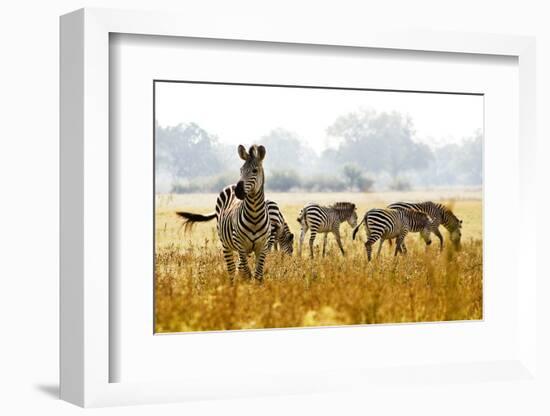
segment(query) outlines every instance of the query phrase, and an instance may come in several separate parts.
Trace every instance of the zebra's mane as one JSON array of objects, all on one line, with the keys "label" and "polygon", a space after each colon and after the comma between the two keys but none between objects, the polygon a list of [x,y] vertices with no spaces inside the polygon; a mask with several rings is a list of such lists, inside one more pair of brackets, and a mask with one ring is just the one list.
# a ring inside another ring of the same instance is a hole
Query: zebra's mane
[{"label": "zebra's mane", "polygon": [[437,205],[444,213],[447,217],[447,222],[453,229],[459,226],[460,222],[460,220],[456,216],[451,209],[444,204],[438,203]]},{"label": "zebra's mane", "polygon": [[425,224],[431,221],[432,221],[431,217],[427,214],[423,212],[414,210],[409,210],[411,211],[400,211],[404,213],[405,213],[411,218],[417,220],[415,221],[420,221]]},{"label": "zebra's mane", "polygon": [[356,207],[354,203],[346,202],[337,202],[333,204],[328,207],[332,209],[343,215],[350,216],[354,211]]}]

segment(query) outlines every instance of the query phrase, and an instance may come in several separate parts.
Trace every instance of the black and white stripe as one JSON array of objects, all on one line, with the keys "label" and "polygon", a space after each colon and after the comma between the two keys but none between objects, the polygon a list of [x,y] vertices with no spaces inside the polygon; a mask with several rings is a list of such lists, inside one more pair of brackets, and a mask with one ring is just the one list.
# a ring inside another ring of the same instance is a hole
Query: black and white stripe
[{"label": "black and white stripe", "polygon": [[309,241],[310,255],[313,259],[313,246],[317,233],[324,233],[323,248],[323,256],[325,256],[328,233],[333,233],[335,237],[342,254],[345,255],[341,240],[339,227],[341,223],[347,221],[351,227],[355,227],[357,223],[357,214],[355,204],[348,202],[338,202],[329,206],[324,206],[314,203],[307,204],[301,211],[297,220],[301,225],[301,231],[299,247],[299,255],[301,255],[303,241],[308,230],[310,230],[310,237]]},{"label": "black and white stripe", "polygon": [[371,209],[365,215],[362,221],[353,230],[352,238],[354,239],[361,225],[365,223],[367,238],[365,245],[369,262],[372,256],[372,246],[380,239],[380,243],[377,255],[380,255],[383,243],[387,239],[396,238],[396,242],[395,257],[399,252],[406,253],[406,248],[404,240],[408,232],[420,232],[427,245],[431,244],[431,240],[430,235],[433,225],[430,218],[425,214],[418,211],[406,210],[380,209]]},{"label": "black and white stripe", "polygon": [[248,258],[251,253],[255,254],[256,264],[254,277],[262,281],[265,258],[268,251],[271,232],[271,225],[269,215],[264,196],[264,173],[262,163],[266,152],[263,146],[252,145],[248,152],[241,144],[238,149],[238,154],[245,162],[241,168],[241,178],[237,184],[224,188],[217,198],[215,212],[204,216],[186,212],[178,212],[177,214],[185,219],[185,225],[189,226],[196,222],[203,222],[216,218],[218,235],[222,244],[225,262],[230,276],[234,276],[235,270],[234,252],[238,254],[239,261],[238,266],[239,272],[248,278],[252,276],[248,263]]},{"label": "black and white stripe", "polygon": [[425,213],[430,217],[434,225],[433,233],[437,236],[440,242],[440,249],[443,249],[443,237],[438,229],[439,225],[443,225],[449,232],[451,241],[456,248],[460,247],[462,220],[458,219],[451,209],[444,205],[439,203],[435,203],[430,201],[417,203],[407,202],[398,202],[388,205],[389,209],[413,210]]},{"label": "black and white stripe", "polygon": [[294,234],[291,232],[290,228],[283,215],[277,203],[270,200],[265,200],[268,211],[271,224],[270,248],[272,247],[276,250],[281,249],[284,253],[292,255],[293,251]]}]

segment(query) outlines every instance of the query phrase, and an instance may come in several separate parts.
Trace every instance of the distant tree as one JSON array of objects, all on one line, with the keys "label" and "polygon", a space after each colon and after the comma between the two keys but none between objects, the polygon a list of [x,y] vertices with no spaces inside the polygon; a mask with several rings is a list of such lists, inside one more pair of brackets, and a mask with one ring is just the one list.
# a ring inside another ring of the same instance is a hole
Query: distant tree
[{"label": "distant tree", "polygon": [[323,175],[315,175],[302,181],[302,188],[308,191],[313,192],[338,192],[346,190],[347,185],[341,178],[337,176]]},{"label": "distant tree", "polygon": [[343,173],[346,180],[350,189],[351,189],[355,188],[362,175],[362,171],[361,170],[357,165],[353,164],[346,164],[343,168]]},{"label": "distant tree", "polygon": [[469,185],[480,184],[482,183],[482,179],[483,173],[482,169],[483,165],[483,157],[482,152],[483,146],[481,129],[475,132],[473,137],[465,140],[462,144],[461,156],[458,162],[458,168],[462,173],[464,182]]},{"label": "distant tree", "polygon": [[362,176],[358,179],[357,183],[357,187],[359,191],[365,192],[369,192],[371,191],[374,184],[374,180],[364,176]]},{"label": "distant tree", "polygon": [[296,134],[283,128],[277,128],[272,130],[266,135],[260,138],[259,142],[265,146],[267,151],[264,167],[268,170],[276,170],[280,171],[302,169],[313,162],[316,156],[313,150],[304,144]]},{"label": "distant tree", "polygon": [[272,171],[266,184],[267,189],[275,191],[285,192],[291,190],[291,189],[300,187],[301,183],[299,175],[295,171],[290,170],[286,171]]},{"label": "distant tree", "polygon": [[413,140],[414,130],[411,120],[396,112],[387,113],[385,112],[379,113],[372,111],[359,111],[340,117],[326,130],[329,135],[340,139],[340,143],[334,155],[339,163],[355,163],[365,171],[376,172],[387,172],[395,179],[403,172],[411,170],[421,170],[427,168],[433,159],[433,154],[427,145],[417,143]]},{"label": "distant tree", "polygon": [[218,175],[214,177],[209,181],[209,185],[207,190],[211,192],[219,192],[227,186],[232,184],[236,184],[239,179],[239,170],[229,171],[225,173]]},{"label": "distant tree", "polygon": [[389,188],[394,191],[407,191],[411,190],[412,186],[410,182],[408,180],[401,178],[396,178],[389,186]]},{"label": "distant tree", "polygon": [[222,169],[224,165],[221,157],[219,145],[216,137],[203,129],[195,123],[188,124],[180,124],[174,127],[162,127],[156,124],[155,151],[155,160],[157,172],[162,172],[170,174],[174,178],[192,178],[216,174]]},{"label": "distant tree", "polygon": [[357,165],[353,164],[345,164],[343,168],[343,174],[346,181],[349,189],[352,190],[369,191],[374,183],[371,179],[365,177],[361,169]]},{"label": "distant tree", "polygon": [[480,185],[482,182],[482,150],[483,146],[482,141],[482,133],[479,129],[473,136],[465,139],[460,143],[453,143],[442,146],[434,150],[435,157],[431,168],[433,180],[437,185]]}]

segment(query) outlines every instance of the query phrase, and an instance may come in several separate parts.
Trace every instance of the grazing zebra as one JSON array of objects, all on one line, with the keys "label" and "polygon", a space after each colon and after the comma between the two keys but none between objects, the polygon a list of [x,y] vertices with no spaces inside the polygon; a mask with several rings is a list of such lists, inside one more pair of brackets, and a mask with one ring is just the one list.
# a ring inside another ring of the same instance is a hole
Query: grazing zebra
[{"label": "grazing zebra", "polygon": [[270,200],[265,201],[268,211],[272,229],[270,239],[270,248],[274,247],[276,251],[280,247],[281,251],[291,255],[293,252],[294,235],[291,231],[277,203]]},{"label": "grazing zebra", "polygon": [[371,261],[372,251],[372,247],[380,238],[380,243],[377,254],[379,257],[383,243],[387,239],[396,238],[396,242],[395,257],[400,252],[405,254],[407,251],[404,240],[408,232],[419,232],[427,245],[431,245],[431,240],[430,235],[433,225],[430,217],[425,214],[418,211],[408,210],[378,209],[371,209],[365,215],[362,221],[353,229],[352,239],[355,239],[356,234],[362,224],[365,223],[367,238],[365,244],[368,260]]},{"label": "grazing zebra", "polygon": [[309,241],[310,253],[311,258],[313,258],[313,246],[317,233],[324,233],[323,248],[323,257],[325,256],[328,233],[333,233],[336,239],[338,245],[343,255],[345,254],[341,241],[340,232],[339,228],[341,223],[347,221],[351,227],[357,226],[357,214],[355,204],[348,202],[338,202],[327,207],[314,203],[309,203],[301,210],[297,220],[301,225],[301,231],[299,247],[299,255],[301,256],[303,240],[309,228],[310,231],[310,237]]},{"label": "grazing zebra", "polygon": [[191,226],[196,222],[205,222],[216,218],[218,235],[222,244],[224,257],[229,275],[233,276],[235,272],[234,252],[237,252],[239,260],[238,267],[240,273],[246,277],[251,278],[252,276],[248,263],[248,258],[251,253],[255,253],[256,265],[254,276],[257,280],[262,280],[265,257],[268,251],[271,232],[271,225],[269,215],[264,196],[264,172],[262,164],[266,153],[265,146],[252,145],[248,151],[240,144],[237,152],[244,163],[241,169],[241,177],[237,184],[224,188],[217,198],[215,212],[205,215],[196,214],[187,212],[178,212],[177,214],[185,219],[185,226]]},{"label": "grazing zebra", "polygon": [[388,209],[403,209],[419,211],[429,215],[434,225],[432,232],[437,236],[440,242],[440,250],[443,250],[443,237],[440,232],[438,226],[442,225],[449,231],[451,241],[457,250],[460,246],[461,236],[462,220],[459,220],[449,208],[442,204],[441,204],[429,201],[418,203],[398,202],[388,205]]}]

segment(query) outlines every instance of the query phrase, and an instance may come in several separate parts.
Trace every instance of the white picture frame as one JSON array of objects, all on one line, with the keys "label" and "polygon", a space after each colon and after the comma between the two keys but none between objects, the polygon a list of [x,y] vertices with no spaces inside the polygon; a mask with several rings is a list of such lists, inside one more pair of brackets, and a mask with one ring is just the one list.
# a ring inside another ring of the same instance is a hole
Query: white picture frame
[{"label": "white picture frame", "polygon": [[[340,369],[320,381],[317,373],[295,375],[289,370],[264,380],[196,379],[175,382],[111,383],[109,375],[109,363],[116,358],[109,351],[109,173],[110,169],[109,148],[109,34],[116,33],[326,45],[474,54],[503,55],[517,57],[519,64],[519,117],[520,213],[526,213],[535,196],[531,179],[535,168],[535,43],[534,38],[502,35],[354,30],[333,32],[313,28],[305,34],[301,27],[285,26],[284,30],[274,23],[243,18],[239,22],[221,19],[211,26],[174,14],[98,9],[81,9],[61,18],[61,291],[61,331],[60,348],[61,398],[81,406],[98,406],[179,401],[201,398],[236,397],[271,394],[318,392],[338,390],[353,385],[359,390],[363,386],[407,380],[411,372],[385,368],[365,372]],[[536,240],[534,215],[522,215],[520,220],[523,233],[517,237],[518,267],[522,272],[517,295],[518,345],[516,354],[505,361],[462,364],[443,363],[439,366],[418,366],[415,376],[422,380],[433,380],[436,375],[447,380],[459,379],[474,382],[484,379],[473,374],[477,371],[502,375],[508,380],[525,380],[536,376],[536,287],[535,252],[527,249],[527,242]]]}]

